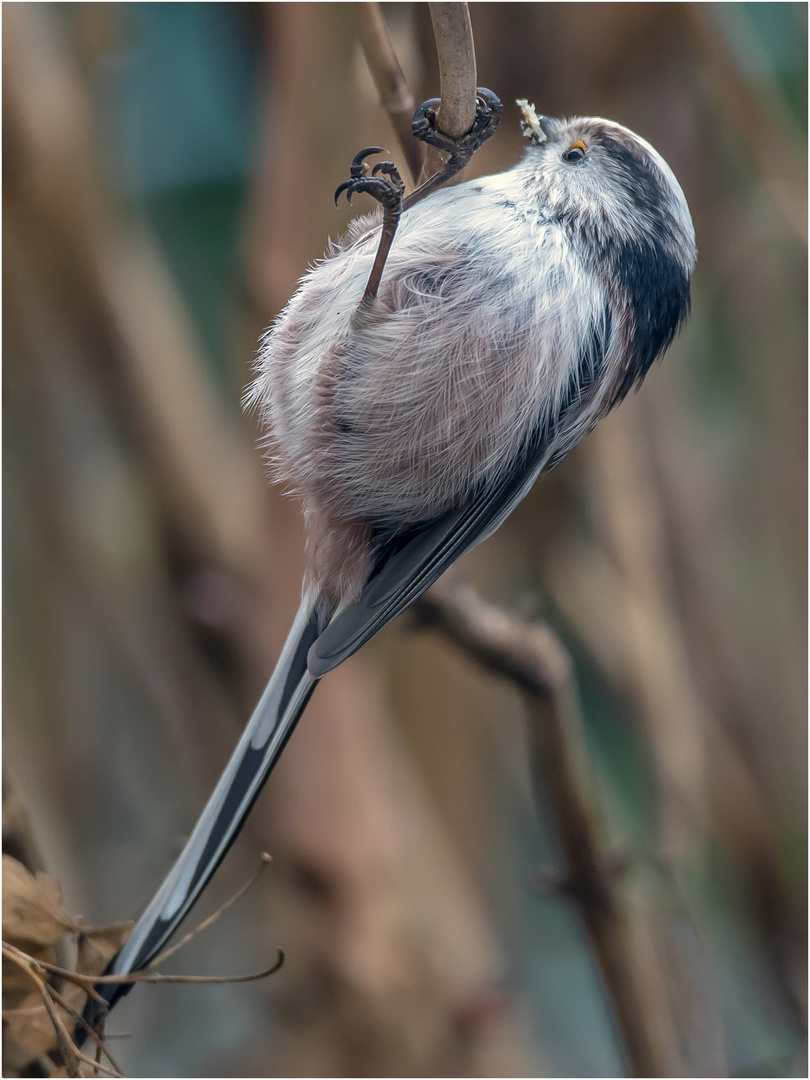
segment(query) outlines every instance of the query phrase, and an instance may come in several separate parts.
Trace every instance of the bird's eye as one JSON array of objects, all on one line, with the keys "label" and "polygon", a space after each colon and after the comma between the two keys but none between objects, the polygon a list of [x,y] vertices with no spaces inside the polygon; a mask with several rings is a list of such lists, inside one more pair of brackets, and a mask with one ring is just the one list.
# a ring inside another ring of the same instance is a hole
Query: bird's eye
[{"label": "bird's eye", "polygon": [[578,163],[585,159],[586,151],[586,146],[580,141],[576,141],[562,154],[563,160],[569,163]]}]

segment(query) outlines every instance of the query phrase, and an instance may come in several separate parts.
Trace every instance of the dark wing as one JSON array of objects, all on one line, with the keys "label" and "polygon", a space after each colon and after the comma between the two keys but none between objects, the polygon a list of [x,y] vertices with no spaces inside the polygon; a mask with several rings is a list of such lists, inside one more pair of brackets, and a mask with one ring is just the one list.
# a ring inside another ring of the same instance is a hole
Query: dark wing
[{"label": "dark wing", "polygon": [[320,678],[350,656],[429,588],[457,558],[493,533],[527,493],[544,466],[543,441],[537,441],[499,481],[481,489],[464,504],[449,511],[439,518],[407,533],[394,533],[381,545],[375,566],[358,599],[340,611],[310,648],[308,656],[309,671],[314,678]]}]

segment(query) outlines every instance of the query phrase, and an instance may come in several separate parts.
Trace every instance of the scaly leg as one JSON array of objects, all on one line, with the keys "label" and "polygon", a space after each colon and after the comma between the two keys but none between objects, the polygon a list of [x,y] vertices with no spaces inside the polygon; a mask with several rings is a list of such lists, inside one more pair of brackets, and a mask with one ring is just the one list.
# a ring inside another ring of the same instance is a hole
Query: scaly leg
[{"label": "scaly leg", "polygon": [[376,256],[362,302],[372,300],[376,297],[386,260],[402,213],[440,187],[466,166],[477,149],[495,133],[503,112],[503,106],[497,95],[480,86],[477,91],[475,119],[469,132],[458,138],[452,138],[441,132],[437,125],[437,109],[441,99],[429,99],[413,114],[412,131],[415,137],[450,154],[443,168],[404,199],[404,185],[394,163],[387,161],[377,163],[370,174],[364,158],[372,154],[386,152],[380,147],[370,147],[358,153],[353,160],[350,171],[351,179],[340,185],[335,194],[335,203],[345,189],[349,202],[353,193],[358,191],[370,194],[384,207],[383,226]]},{"label": "scaly leg", "polygon": [[364,159],[371,154],[386,152],[380,147],[370,147],[359,152],[353,160],[350,171],[351,179],[340,185],[335,192],[336,205],[341,193],[346,190],[349,203],[353,194],[358,191],[372,195],[383,207],[383,226],[378,249],[367,286],[362,301],[369,301],[376,297],[386,259],[392,243],[403,206],[404,184],[395,165],[391,161],[377,162],[369,176],[368,166]]}]

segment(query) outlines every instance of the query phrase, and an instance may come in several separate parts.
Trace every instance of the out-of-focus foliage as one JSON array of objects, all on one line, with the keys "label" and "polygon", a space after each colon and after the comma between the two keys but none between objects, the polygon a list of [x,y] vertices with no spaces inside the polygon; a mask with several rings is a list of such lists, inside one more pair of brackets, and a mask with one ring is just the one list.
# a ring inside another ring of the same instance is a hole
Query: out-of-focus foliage
[{"label": "out-of-focus foliage", "polygon": [[[350,214],[331,200],[357,148],[395,144],[356,43],[362,4],[4,4],[5,764],[26,806],[44,865],[62,884],[69,909],[99,923],[131,918],[149,898],[202,803],[269,671],[297,598],[303,547],[297,505],[265,487],[255,431],[238,406],[258,337]],[[493,600],[550,617],[575,657],[590,752],[614,843],[628,854],[624,885],[662,981],[674,1075],[804,1075],[806,1027],[806,213],[807,5],[799,4],[479,4],[471,5],[480,80],[508,102],[527,95],[543,113],[608,115],[646,136],[671,164],[691,204],[700,252],[689,327],[646,381],[464,566]],[[623,1075],[622,1052],[574,908],[536,881],[558,853],[543,807],[532,806],[519,700],[434,639],[397,625],[323,684],[214,889],[214,903],[240,881],[258,846],[278,857],[246,908],[187,950],[183,970],[233,973],[280,944],[289,962],[271,986],[139,987],[115,1013],[113,1029],[134,1033],[114,1053],[131,1075]],[[384,4],[384,13],[417,101],[439,92],[426,5]],[[472,161],[470,176],[505,168],[522,151],[517,109],[508,108],[501,132]]]}]

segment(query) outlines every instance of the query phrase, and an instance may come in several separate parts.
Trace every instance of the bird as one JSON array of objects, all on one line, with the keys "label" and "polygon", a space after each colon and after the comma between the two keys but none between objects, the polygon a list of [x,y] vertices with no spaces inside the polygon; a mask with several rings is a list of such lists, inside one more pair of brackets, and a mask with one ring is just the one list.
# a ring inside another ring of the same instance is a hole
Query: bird
[{"label": "bird", "polygon": [[[188,842],[107,971],[122,976],[148,966],[195,903],[232,843],[319,681],[413,603],[453,562],[495,532],[542,474],[557,465],[645,376],[688,318],[696,236],[685,196],[668,164],[646,140],[616,122],[596,117],[555,118],[538,115],[525,99],[519,100],[528,144],[521,159],[501,173],[442,187],[496,131],[504,107],[494,93],[479,87],[475,122],[468,136],[454,140],[441,133],[439,99],[422,104],[413,118],[414,135],[450,154],[442,172],[408,196],[393,162],[367,163],[379,146],[360,151],[338,193],[372,195],[383,209],[352,221],[345,236],[306,272],[294,296],[262,339],[246,402],[262,418],[273,476],[301,501],[307,529],[307,562],[301,604],[268,685]],[[111,1007],[132,984],[98,986]]]}]

